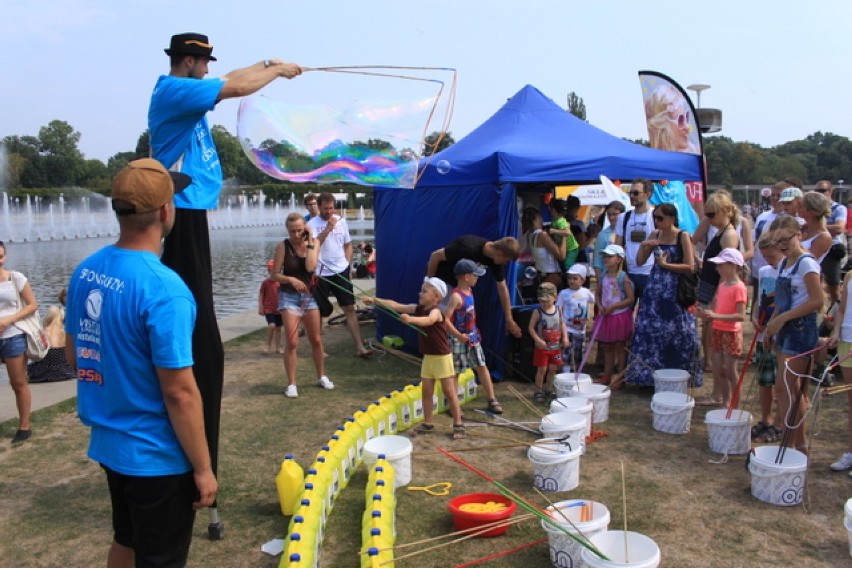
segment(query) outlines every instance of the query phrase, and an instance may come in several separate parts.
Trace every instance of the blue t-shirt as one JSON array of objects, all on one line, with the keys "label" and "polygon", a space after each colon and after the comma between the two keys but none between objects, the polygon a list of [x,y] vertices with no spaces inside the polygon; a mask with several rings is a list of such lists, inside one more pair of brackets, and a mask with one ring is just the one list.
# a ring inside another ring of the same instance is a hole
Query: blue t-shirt
[{"label": "blue t-shirt", "polygon": [[[158,80],[151,98],[148,115],[148,124],[152,157],[158,160],[167,168],[184,173],[192,178],[192,184],[174,198],[176,207],[188,209],[214,209],[217,205],[222,183],[222,169],[206,116],[207,112],[214,109],[224,82],[219,79],[195,79],[162,75]],[[180,159],[181,165],[174,167]]]},{"label": "blue t-shirt", "polygon": [[167,369],[182,369],[193,365],[191,341],[196,309],[194,298],[180,277],[152,253],[118,248],[111,245],[102,249],[83,261],[75,270],[69,282],[66,324],[66,332],[73,337],[78,370],[78,412],[82,422],[92,428],[88,454],[90,458],[122,474],[142,477],[180,474],[191,471],[192,467],[181,447],[168,416],[155,367]]}]

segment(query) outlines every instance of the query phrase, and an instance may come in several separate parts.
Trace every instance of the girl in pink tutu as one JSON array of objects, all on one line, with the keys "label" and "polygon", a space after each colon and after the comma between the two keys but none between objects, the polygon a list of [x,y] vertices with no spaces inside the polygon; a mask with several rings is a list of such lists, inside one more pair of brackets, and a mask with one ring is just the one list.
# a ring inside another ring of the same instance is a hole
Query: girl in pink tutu
[{"label": "girl in pink tutu", "polygon": [[604,360],[604,368],[603,375],[597,382],[608,385],[614,390],[621,388],[624,384],[622,379],[612,380],[616,368],[623,374],[627,361],[626,342],[630,340],[633,330],[633,314],[632,307],[634,299],[633,284],[622,269],[625,253],[621,245],[611,244],[604,248],[602,252],[604,271],[596,290],[595,299],[597,311],[596,326],[598,326],[597,341],[603,346]]}]

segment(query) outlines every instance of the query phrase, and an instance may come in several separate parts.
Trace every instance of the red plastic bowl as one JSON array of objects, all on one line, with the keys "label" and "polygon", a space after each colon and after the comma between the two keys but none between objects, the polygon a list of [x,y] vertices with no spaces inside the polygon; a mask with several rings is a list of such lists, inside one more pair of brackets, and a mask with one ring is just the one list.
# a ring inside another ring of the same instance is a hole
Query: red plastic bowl
[{"label": "red plastic bowl", "polygon": [[[448,504],[448,508],[452,515],[456,529],[460,531],[472,529],[469,533],[486,524],[507,519],[517,510],[517,504],[503,495],[490,493],[472,493],[458,496],[452,499]],[[460,506],[471,503],[486,503],[490,501],[506,504],[507,508],[498,512],[481,512],[463,511],[459,509]],[[508,529],[508,525],[498,527],[478,535],[478,537],[492,537],[504,534]]]}]

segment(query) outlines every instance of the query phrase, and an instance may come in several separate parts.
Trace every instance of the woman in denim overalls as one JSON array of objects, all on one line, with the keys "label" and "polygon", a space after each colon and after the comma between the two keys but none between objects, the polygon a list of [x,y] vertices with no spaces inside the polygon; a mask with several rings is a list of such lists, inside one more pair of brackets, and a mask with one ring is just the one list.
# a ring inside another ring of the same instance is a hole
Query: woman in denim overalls
[{"label": "woman in denim overalls", "polygon": [[[806,410],[807,397],[805,392],[797,405],[795,401],[800,391],[800,376],[810,372],[811,357],[791,358],[816,348],[818,339],[817,314],[825,304],[820,279],[820,267],[812,255],[805,253],[800,242],[801,230],[796,217],[783,216],[776,219],[769,228],[775,232],[775,242],[784,256],[776,283],[775,312],[766,327],[766,336],[772,338],[777,356],[778,366],[778,377],[783,377],[783,384],[777,388],[777,393],[780,413],[784,420],[785,433],[782,439],[786,445],[807,454],[803,417]],[[791,415],[791,408],[797,406],[796,413]]]}]

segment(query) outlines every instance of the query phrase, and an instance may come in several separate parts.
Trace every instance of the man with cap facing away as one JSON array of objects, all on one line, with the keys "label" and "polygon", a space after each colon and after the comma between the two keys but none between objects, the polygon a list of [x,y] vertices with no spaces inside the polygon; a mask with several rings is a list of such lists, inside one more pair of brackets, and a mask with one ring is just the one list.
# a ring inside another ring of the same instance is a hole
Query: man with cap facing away
[{"label": "man with cap facing away", "polygon": [[170,170],[184,173],[192,177],[192,185],[175,197],[176,209],[174,227],[163,248],[162,262],[175,270],[193,292],[198,308],[196,324],[193,334],[193,351],[195,355],[195,373],[203,398],[205,421],[214,470],[217,464],[219,420],[224,369],[224,355],[213,303],[211,258],[206,210],[217,207],[222,181],[222,170],[206,116],[222,100],[252,94],[279,77],[290,79],[300,74],[302,70],[298,65],[275,59],[269,59],[229,72],[220,78],[206,79],[209,61],[216,61],[208,36],[196,33],[185,33],[172,36],[170,47],[164,50],[170,59],[170,73],[159,77],[152,94],[148,115],[151,155]]},{"label": "man with cap facing away", "polygon": [[201,397],[194,377],[191,338],[195,316],[195,302],[188,288],[176,273],[163,265],[158,257],[161,242],[174,223],[173,191],[183,189],[190,181],[186,175],[170,173],[157,161],[149,158],[133,161],[112,180],[112,204],[120,226],[119,240],[83,260],[69,280],[66,325],[66,357],[78,375],[78,413],[82,422],[91,428],[88,456],[104,468],[111,497],[114,538],[108,557],[107,566],[184,566],[191,540],[195,509],[212,505],[218,488],[205,435]]}]

